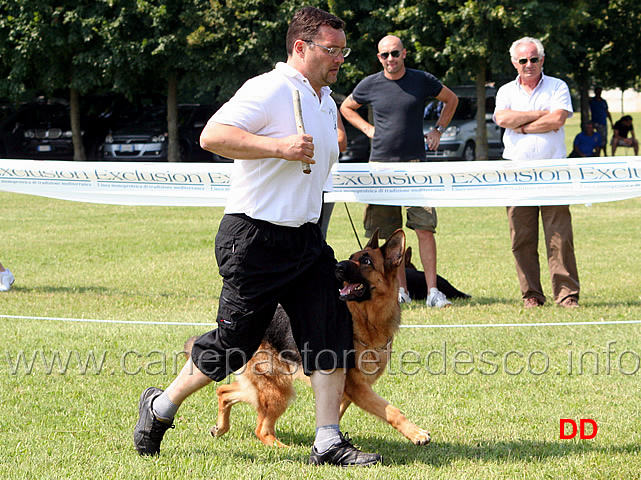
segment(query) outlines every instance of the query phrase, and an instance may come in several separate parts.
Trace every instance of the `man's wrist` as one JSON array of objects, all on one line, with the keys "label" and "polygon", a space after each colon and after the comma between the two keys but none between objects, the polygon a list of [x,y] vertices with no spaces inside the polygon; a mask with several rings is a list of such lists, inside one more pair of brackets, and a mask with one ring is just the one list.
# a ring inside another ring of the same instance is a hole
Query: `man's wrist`
[{"label": "man's wrist", "polygon": [[434,130],[438,132],[441,135],[445,132],[446,128],[440,125],[436,125],[434,128]]}]

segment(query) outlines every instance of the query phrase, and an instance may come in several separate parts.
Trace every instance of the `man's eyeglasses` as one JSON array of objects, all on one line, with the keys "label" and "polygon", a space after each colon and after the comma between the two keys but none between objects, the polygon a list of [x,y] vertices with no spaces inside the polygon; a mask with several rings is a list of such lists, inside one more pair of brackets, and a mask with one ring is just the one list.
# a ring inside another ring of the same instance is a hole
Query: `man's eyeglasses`
[{"label": "man's eyeglasses", "polygon": [[522,58],[518,59],[518,63],[522,65],[528,64],[527,63],[529,59],[530,63],[535,64],[539,62],[539,57],[532,57],[528,59],[526,58]]},{"label": "man's eyeglasses", "polygon": [[307,43],[321,48],[326,51],[327,54],[331,57],[338,57],[341,53],[344,58],[348,57],[351,51],[351,48],[330,47],[326,47],[315,43],[311,41],[304,41]]},{"label": "man's eyeglasses", "polygon": [[380,57],[384,59],[384,60],[388,58],[389,54],[390,55],[394,58],[398,58],[399,57],[401,52],[398,50],[394,50],[390,52],[383,52],[379,53]]}]

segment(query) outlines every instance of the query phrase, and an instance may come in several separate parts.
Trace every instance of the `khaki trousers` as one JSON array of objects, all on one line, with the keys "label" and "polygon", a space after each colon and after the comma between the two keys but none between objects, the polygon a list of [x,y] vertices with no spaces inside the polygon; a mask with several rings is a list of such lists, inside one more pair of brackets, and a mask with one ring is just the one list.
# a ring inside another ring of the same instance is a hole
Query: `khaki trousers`
[{"label": "khaki trousers", "polygon": [[541,303],[546,302],[540,279],[540,267],[538,253],[539,227],[539,212],[542,221],[554,302],[559,303],[568,297],[575,297],[578,301],[580,286],[574,250],[573,237],[570,209],[567,205],[561,206],[543,206],[507,207],[512,248],[520,287],[523,298],[535,297]]}]

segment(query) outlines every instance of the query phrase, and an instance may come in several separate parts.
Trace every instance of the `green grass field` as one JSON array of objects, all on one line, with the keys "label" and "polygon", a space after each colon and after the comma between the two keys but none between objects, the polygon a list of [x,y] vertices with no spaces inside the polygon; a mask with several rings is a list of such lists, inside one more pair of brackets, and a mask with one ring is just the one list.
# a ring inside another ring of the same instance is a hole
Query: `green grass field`
[{"label": "green grass field", "polygon": [[[216,396],[213,386],[192,396],[180,409],[175,428],[167,433],[159,458],[141,458],[135,453],[132,442],[139,393],[147,386],[167,387],[184,361],[179,353],[186,338],[210,329],[206,326],[75,322],[56,320],[65,318],[139,322],[213,323],[220,284],[213,253],[214,235],[223,210],[216,208],[127,207],[85,204],[0,193],[1,240],[0,261],[14,272],[17,280],[11,292],[0,294],[0,479],[179,479],[338,478],[399,479],[593,478],[617,479],[638,478],[641,470],[640,387],[641,325],[607,323],[641,320],[639,233],[641,200],[573,207],[576,250],[582,285],[581,309],[569,311],[549,304],[533,311],[522,309],[503,208],[439,208],[439,273],[474,297],[444,310],[429,310],[417,302],[403,308],[403,324],[457,328],[403,328],[396,339],[390,370],[376,385],[377,391],[402,409],[411,420],[432,432],[433,443],[426,447],[414,447],[392,428],[352,406],[341,425],[363,449],[383,453],[386,464],[368,469],[346,470],[306,465],[314,430],[313,395],[300,384],[297,399],[277,425],[280,438],[291,447],[282,449],[264,447],[254,436],[255,414],[246,404],[234,408],[231,432],[216,440],[208,432],[216,418]],[[340,260],[359,249],[343,204],[337,204],[328,237]],[[599,427],[595,439],[560,440],[559,424],[561,419],[594,419]],[[362,205],[348,204],[361,236]],[[473,327],[480,324],[517,324],[523,326]],[[416,236],[410,232],[409,243],[416,250]],[[589,325],[559,325],[569,322],[593,322]],[[543,285],[550,292],[544,264]],[[546,322],[552,326],[526,326]]]}]

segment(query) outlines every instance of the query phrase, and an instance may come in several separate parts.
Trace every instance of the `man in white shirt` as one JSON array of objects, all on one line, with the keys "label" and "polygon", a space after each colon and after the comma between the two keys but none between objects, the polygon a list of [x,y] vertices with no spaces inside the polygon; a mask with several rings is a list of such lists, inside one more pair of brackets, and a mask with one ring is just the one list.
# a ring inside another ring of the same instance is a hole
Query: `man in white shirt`
[{"label": "man in white shirt", "polygon": [[[504,158],[512,160],[557,159],[566,157],[564,123],[573,113],[569,89],[564,81],[542,74],[545,57],[543,46],[539,40],[529,37],[524,37],[514,42],[510,49],[511,60],[518,73],[517,79],[501,87],[497,93],[494,121],[505,129],[504,140]],[[579,281],[574,250],[571,217],[569,206],[533,206],[507,207],[513,252],[522,295],[526,308],[542,306],[546,300],[540,281],[540,267],[538,257],[538,218],[540,213],[544,231],[554,299],[557,304],[570,308],[578,307],[579,291]]]},{"label": "man in white shirt", "polygon": [[[290,24],[286,38],[287,62],[277,64],[274,70],[249,80],[210,120],[201,135],[201,147],[235,160],[227,206],[216,237],[216,257],[223,282],[217,318],[218,328],[199,337],[194,343],[190,360],[165,392],[152,386],[145,390],[140,399],[140,418],[134,431],[134,444],[141,455],[157,455],[164,432],[171,427],[177,409],[187,397],[213,381],[220,381],[244,365],[258,348],[279,302],[290,317],[294,337],[303,359],[303,368],[310,377],[316,400],[316,435],[309,463],[348,466],[367,466],[383,461],[381,455],[364,453],[357,449],[339,431],[339,408],[344,387],[345,369],[354,367],[352,325],[345,304],[339,300],[333,250],[326,244],[319,226],[323,187],[338,156],[337,111],[328,86],[336,81],[339,69],[348,53],[343,20],[311,6],[297,11]],[[299,90],[306,134],[297,134],[292,98],[293,89]],[[311,165],[311,174],[303,174],[301,162]]]}]

